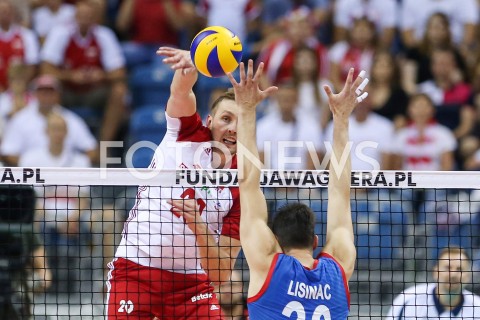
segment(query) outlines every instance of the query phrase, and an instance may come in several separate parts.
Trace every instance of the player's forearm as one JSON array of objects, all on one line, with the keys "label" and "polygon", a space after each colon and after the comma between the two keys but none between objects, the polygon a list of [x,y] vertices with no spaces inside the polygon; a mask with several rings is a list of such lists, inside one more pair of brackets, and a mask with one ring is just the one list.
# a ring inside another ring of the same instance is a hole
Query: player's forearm
[{"label": "player's forearm", "polygon": [[[332,231],[339,227],[346,227],[352,230],[352,238],[353,236],[353,232],[351,216],[351,211],[346,209],[350,199],[351,170],[350,151],[347,147],[348,139],[349,135],[348,130],[349,125],[348,118],[338,118],[334,117],[333,148],[334,158],[332,157],[330,164],[329,187],[329,198],[337,198],[340,202],[345,204],[345,209],[339,210],[333,215],[328,217],[328,229]],[[341,158],[347,156],[345,163],[343,165]]]},{"label": "player's forearm", "polygon": [[256,115],[255,110],[247,110],[241,109],[239,115],[237,133],[237,139],[239,143],[239,163],[243,166],[243,170],[239,180],[240,188],[245,187],[250,184],[258,185],[260,179],[261,169],[261,164],[259,156],[258,148],[256,144]]},{"label": "player's forearm", "polygon": [[196,111],[196,100],[195,95],[193,91],[193,87],[196,81],[198,76],[196,71],[192,71],[188,73],[184,74],[183,68],[175,71],[171,86],[171,92],[166,111],[169,116],[176,118],[193,115]]},{"label": "player's forearm", "polygon": [[198,223],[195,229],[197,247],[201,261],[202,266],[211,281],[215,283],[221,283],[229,280],[231,273],[232,266],[231,263],[231,257],[219,247],[215,239],[215,235],[210,231],[205,223]]},{"label": "player's forearm", "polygon": [[[330,186],[348,193],[350,192],[350,175],[351,169],[350,150],[347,150],[347,146],[349,135],[349,122],[348,118],[338,116],[334,116],[333,122],[333,156],[330,165]],[[342,156],[347,158],[344,165],[342,167]]]},{"label": "player's forearm", "polygon": [[197,80],[198,76],[197,72],[192,71],[185,73],[184,69],[179,69],[175,71],[174,76],[172,80],[171,87],[171,94],[177,96],[188,96],[192,91],[194,85]]},{"label": "player's forearm", "polygon": [[125,0],[120,8],[116,21],[116,28],[122,33],[126,33],[129,29],[131,25],[133,18],[133,12],[134,0]]}]

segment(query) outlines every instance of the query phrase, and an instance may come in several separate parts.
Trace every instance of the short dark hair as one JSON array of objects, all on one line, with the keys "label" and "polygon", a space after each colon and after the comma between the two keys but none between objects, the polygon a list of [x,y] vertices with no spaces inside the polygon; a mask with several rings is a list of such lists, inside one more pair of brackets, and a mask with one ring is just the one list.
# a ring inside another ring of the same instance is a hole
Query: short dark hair
[{"label": "short dark hair", "polygon": [[277,212],[272,223],[272,230],[276,237],[280,245],[283,250],[294,249],[311,249],[314,242],[315,236],[314,226],[315,228],[315,216],[312,210],[304,204],[300,203],[292,203],[282,206]]},{"label": "short dark hair", "polygon": [[220,95],[216,99],[212,104],[212,105],[210,109],[210,114],[214,115],[216,111],[216,109],[220,102],[224,100],[230,100],[235,101],[235,95],[233,89],[229,89]]}]

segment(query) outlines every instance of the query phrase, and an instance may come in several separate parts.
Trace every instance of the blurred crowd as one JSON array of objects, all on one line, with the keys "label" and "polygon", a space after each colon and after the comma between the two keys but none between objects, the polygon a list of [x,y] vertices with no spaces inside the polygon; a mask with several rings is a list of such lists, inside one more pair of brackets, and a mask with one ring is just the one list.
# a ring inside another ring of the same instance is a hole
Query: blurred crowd
[{"label": "blurred crowd", "polygon": [[[191,40],[198,31],[209,25],[226,26],[239,36],[243,44],[243,60],[251,59],[266,62],[265,83],[280,86],[279,94],[261,108],[258,140],[266,164],[269,168],[320,169],[326,151],[325,142],[331,140],[330,115],[322,86],[328,84],[339,90],[350,67],[366,70],[371,81],[366,90],[370,94],[351,118],[353,149],[353,169],[456,170],[472,170],[480,168],[480,111],[479,1],[473,0],[241,0],[231,1],[209,0],[24,0],[20,1],[0,0],[0,154],[5,165],[100,166],[99,142],[117,140],[126,142],[116,154],[121,156],[136,139],[133,120],[140,111],[155,103],[161,111],[168,95],[169,86],[162,83],[161,58],[155,56],[156,49],[163,45],[188,49]],[[208,112],[208,102],[217,89],[228,88],[228,81],[212,82],[206,91],[198,80],[199,111],[205,116]],[[64,119],[64,134],[46,130],[48,114],[52,112]],[[153,84],[139,83],[138,76],[146,68],[159,71],[151,76]],[[295,163],[284,163],[277,154],[290,148],[287,155],[301,158]],[[280,146],[279,141],[298,141],[294,147]],[[42,157],[32,156],[32,152],[43,152]],[[70,160],[87,156],[83,161]],[[51,144],[58,146],[52,151]]]},{"label": "blurred crowd", "polygon": [[[140,140],[135,133],[135,122],[145,129],[153,119],[160,124],[169,89],[169,72],[154,53],[159,46],[173,46],[187,49],[196,33],[208,25],[223,25],[238,35],[243,44],[243,60],[252,59],[266,63],[264,83],[280,86],[278,94],[260,107],[257,140],[266,168],[297,169],[321,169],[332,135],[331,116],[322,87],[327,84],[339,91],[350,67],[367,71],[370,82],[367,87],[369,97],[359,105],[351,119],[352,165],[353,170],[391,169],[406,170],[480,170],[480,38],[479,27],[480,1],[475,0],[56,0],[0,0],[0,156],[4,166],[88,167],[101,165],[100,141],[125,141],[117,155],[124,156],[127,147]],[[201,78],[195,88],[202,117],[208,113],[208,101],[216,94],[230,85],[228,81]],[[43,228],[55,227],[59,233],[77,232],[78,225],[46,224]],[[150,141],[158,144],[162,137],[157,135]],[[81,211],[81,202],[74,205]]]}]

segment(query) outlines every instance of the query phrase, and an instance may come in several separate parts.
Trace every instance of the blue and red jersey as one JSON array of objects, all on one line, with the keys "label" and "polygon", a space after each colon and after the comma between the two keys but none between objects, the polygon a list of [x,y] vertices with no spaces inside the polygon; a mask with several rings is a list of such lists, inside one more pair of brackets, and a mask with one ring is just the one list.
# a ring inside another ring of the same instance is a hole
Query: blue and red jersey
[{"label": "blue and red jersey", "polygon": [[332,256],[324,253],[315,262],[311,269],[305,267],[294,257],[279,253],[275,255],[266,280],[259,293],[252,297],[248,298],[248,305],[249,315],[252,320],[261,319],[326,319],[347,319],[349,311],[350,297],[347,282],[343,268]]}]

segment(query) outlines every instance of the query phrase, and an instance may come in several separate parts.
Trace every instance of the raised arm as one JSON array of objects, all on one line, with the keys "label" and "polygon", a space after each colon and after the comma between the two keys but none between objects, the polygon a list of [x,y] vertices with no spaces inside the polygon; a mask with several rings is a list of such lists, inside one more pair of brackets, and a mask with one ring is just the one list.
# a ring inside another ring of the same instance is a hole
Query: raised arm
[{"label": "raised arm", "polygon": [[348,280],[353,273],[356,256],[350,202],[351,170],[349,136],[349,117],[358,102],[366,98],[367,94],[362,91],[368,81],[365,77],[365,73],[363,70],[353,83],[353,69],[350,69],[346,82],[341,92],[337,94],[333,94],[331,88],[327,86],[324,87],[328,97],[330,107],[333,117],[333,150],[332,157],[330,161],[330,168],[328,191],[327,232],[326,243],[323,250],[333,256],[341,264],[345,271]]},{"label": "raised arm", "polygon": [[254,75],[253,61],[249,59],[247,73],[243,64],[240,65],[240,82],[237,82],[229,73],[229,78],[233,86],[236,100],[239,110],[237,129],[237,155],[241,209],[240,232],[240,241],[250,269],[251,282],[249,295],[255,294],[260,288],[252,288],[252,283],[263,284],[268,272],[273,257],[276,252],[282,251],[274,235],[267,224],[267,208],[265,198],[260,188],[260,182],[261,164],[256,143],[256,106],[270,94],[278,89],[274,87],[270,87],[264,91],[260,90],[259,85],[264,66],[262,62]]},{"label": "raised arm", "polygon": [[157,55],[165,56],[166,57],[163,62],[171,65],[171,67],[175,72],[170,89],[170,96],[167,103],[166,112],[168,116],[175,118],[190,116],[196,112],[196,98],[192,89],[198,77],[198,74],[194,65],[191,59],[189,51],[168,47],[160,47],[157,51]]}]

